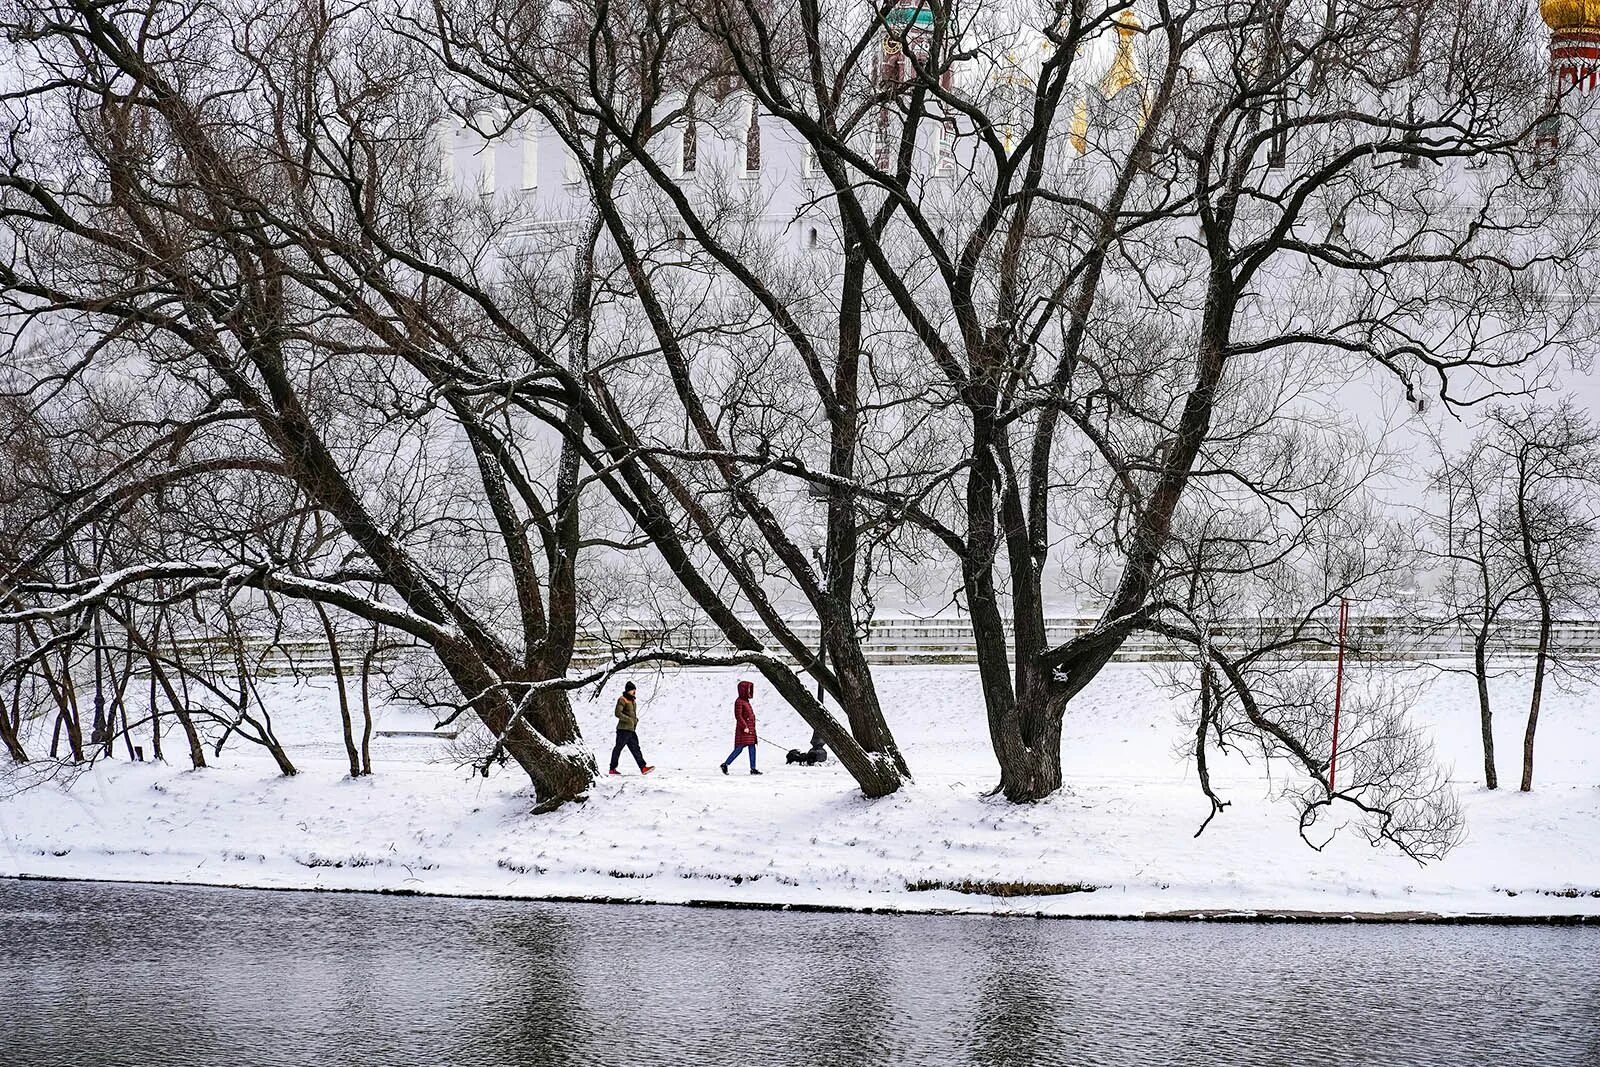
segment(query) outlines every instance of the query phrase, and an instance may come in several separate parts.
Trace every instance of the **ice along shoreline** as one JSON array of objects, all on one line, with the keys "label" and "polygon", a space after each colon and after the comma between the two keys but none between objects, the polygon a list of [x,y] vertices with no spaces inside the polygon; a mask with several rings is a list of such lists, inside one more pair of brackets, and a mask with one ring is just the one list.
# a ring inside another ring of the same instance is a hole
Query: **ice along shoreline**
[{"label": "ice along shoreline", "polygon": [[961,907],[829,904],[707,897],[667,900],[641,896],[595,894],[461,891],[383,887],[268,885],[159,879],[66,876],[24,872],[0,876],[5,881],[132,885],[259,892],[338,894],[561,904],[614,905],[825,914],[858,914],[879,916],[1003,918],[1111,922],[1393,925],[1600,927],[1600,913],[1566,912],[1538,913],[1450,913],[1427,911],[1325,911],[1294,909],[1185,909],[1139,912],[1072,912],[985,905]]}]

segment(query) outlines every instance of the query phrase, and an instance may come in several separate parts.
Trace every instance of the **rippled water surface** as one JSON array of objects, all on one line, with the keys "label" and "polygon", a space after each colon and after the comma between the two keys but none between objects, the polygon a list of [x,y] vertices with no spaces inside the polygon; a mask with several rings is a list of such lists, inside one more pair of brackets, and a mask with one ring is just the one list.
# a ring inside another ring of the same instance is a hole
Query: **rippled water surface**
[{"label": "rippled water surface", "polygon": [[877,1064],[1600,1065],[1600,930],[1561,928],[1199,925],[834,915],[525,903],[0,881],[0,1062],[8,1067],[227,1064],[412,1065]]}]

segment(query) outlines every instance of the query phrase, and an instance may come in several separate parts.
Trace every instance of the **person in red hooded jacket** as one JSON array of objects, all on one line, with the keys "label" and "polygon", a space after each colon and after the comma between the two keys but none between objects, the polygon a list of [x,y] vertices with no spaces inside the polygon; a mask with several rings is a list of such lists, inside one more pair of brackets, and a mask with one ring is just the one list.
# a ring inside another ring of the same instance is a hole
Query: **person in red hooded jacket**
[{"label": "person in red hooded jacket", "polygon": [[734,704],[735,730],[735,747],[728,757],[720,766],[722,773],[727,774],[730,764],[736,760],[742,750],[748,749],[751,775],[762,774],[756,767],[756,747],[758,739],[756,731],[755,715],[751,701],[755,687],[751,681],[740,680],[737,688],[738,696]]}]

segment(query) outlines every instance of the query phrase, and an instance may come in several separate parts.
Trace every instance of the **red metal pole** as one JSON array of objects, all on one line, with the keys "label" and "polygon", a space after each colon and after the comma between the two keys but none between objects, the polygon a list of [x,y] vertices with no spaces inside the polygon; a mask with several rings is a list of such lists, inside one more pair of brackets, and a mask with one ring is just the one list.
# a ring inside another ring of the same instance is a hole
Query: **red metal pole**
[{"label": "red metal pole", "polygon": [[1329,767],[1328,788],[1331,795],[1335,788],[1335,772],[1338,749],[1339,719],[1342,697],[1342,681],[1348,613],[1348,604],[1345,598],[1341,597],[1338,637],[1338,651],[1332,731],[1332,750]]}]

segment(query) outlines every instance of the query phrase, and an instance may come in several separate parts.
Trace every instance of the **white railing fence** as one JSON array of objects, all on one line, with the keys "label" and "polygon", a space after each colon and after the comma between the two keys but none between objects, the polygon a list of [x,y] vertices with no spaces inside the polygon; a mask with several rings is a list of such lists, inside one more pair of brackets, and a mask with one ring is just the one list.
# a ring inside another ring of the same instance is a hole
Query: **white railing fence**
[{"label": "white railing fence", "polygon": [[[977,663],[977,646],[970,622],[960,618],[888,618],[872,620],[862,638],[866,657],[872,665],[936,665]],[[1380,616],[1353,619],[1346,639],[1348,656],[1375,662],[1417,662],[1471,657],[1472,637],[1462,626],[1414,617]],[[717,655],[733,651],[717,628],[705,623],[659,626],[623,623],[584,632],[577,642],[573,668],[586,671],[639,651],[665,649],[688,655]],[[243,651],[248,668],[258,675],[331,674],[332,662],[321,634],[275,639],[262,635],[246,636]],[[1210,638],[1221,648],[1252,647],[1289,633],[1295,620],[1256,618],[1231,620],[1215,625]],[[1553,628],[1552,646],[1568,660],[1600,661],[1600,620],[1562,620]],[[1490,657],[1499,664],[1532,657],[1538,645],[1538,624],[1519,620],[1499,626],[1490,645]],[[1118,661],[1159,662],[1187,659],[1191,653],[1185,646],[1156,634],[1134,633],[1114,656]],[[1337,635],[1333,618],[1308,631],[1286,656],[1299,661],[1332,660],[1337,653]],[[234,650],[226,638],[194,636],[178,641],[185,653],[209,659],[220,673],[233,670]],[[1091,631],[1098,619],[1085,615],[1047,618],[1047,633],[1051,643],[1062,643]],[[340,647],[346,674],[358,673],[365,651],[364,636],[350,635]],[[812,619],[787,624],[800,641],[814,649],[820,642],[820,626]],[[411,650],[391,648],[374,657],[373,671],[387,673]],[[789,660],[764,626],[752,620],[746,624],[764,645]]]}]

